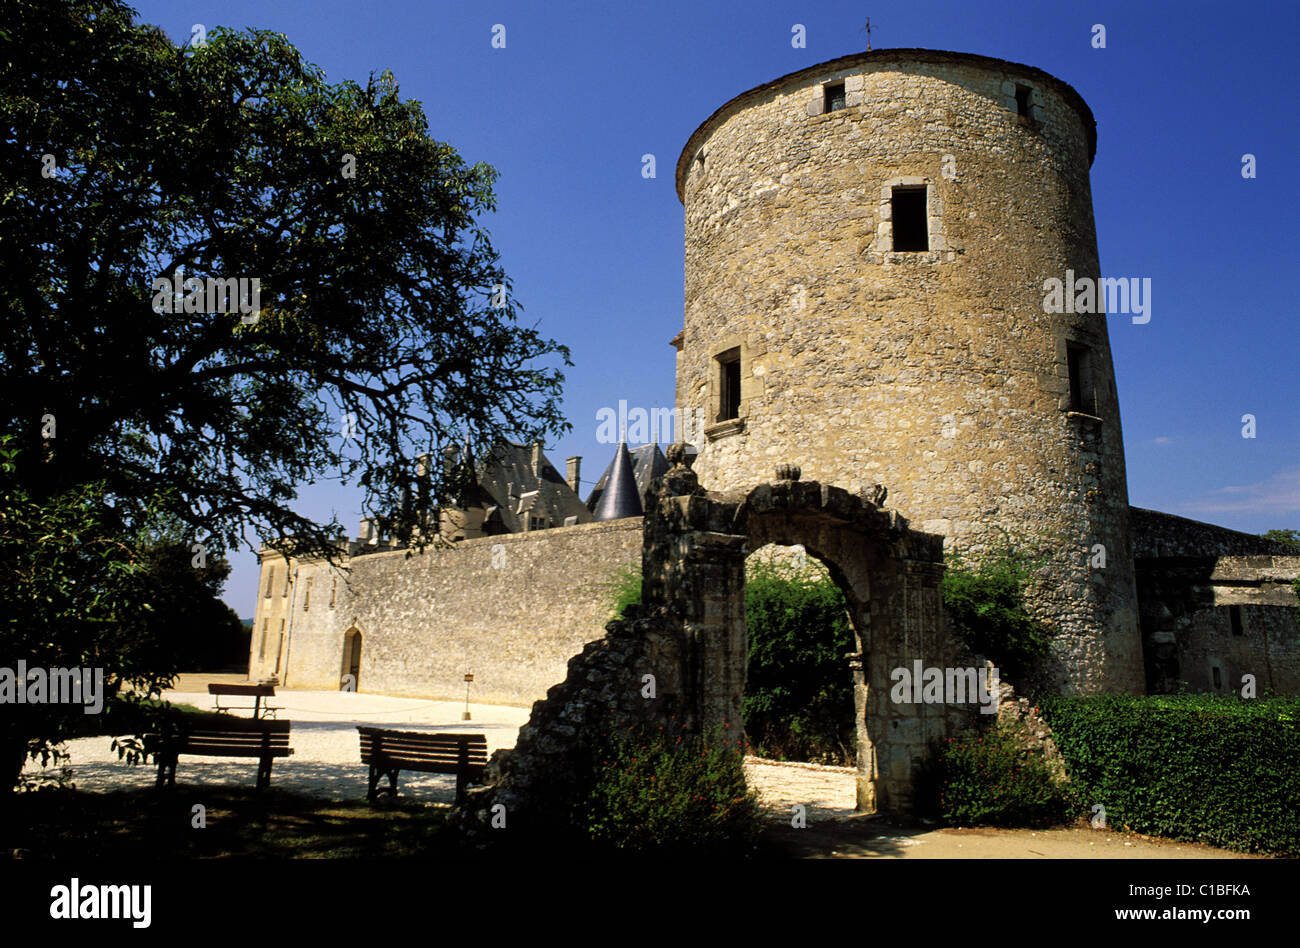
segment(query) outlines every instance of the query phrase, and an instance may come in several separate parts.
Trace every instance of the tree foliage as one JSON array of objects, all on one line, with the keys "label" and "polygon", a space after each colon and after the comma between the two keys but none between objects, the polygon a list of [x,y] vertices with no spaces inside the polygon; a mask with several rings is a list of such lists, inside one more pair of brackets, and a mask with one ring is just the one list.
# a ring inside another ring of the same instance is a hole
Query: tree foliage
[{"label": "tree foliage", "polygon": [[743,708],[747,737],[760,755],[852,765],[856,758],[856,730],[853,682],[845,657],[855,651],[855,638],[843,594],[829,575],[818,576],[785,561],[752,559],[747,565],[745,600],[749,645],[749,660]]},{"label": "tree foliage", "polygon": [[[104,501],[102,485],[82,485],[51,497],[35,500],[15,478],[17,452],[7,435],[0,439],[0,562],[0,600],[6,604],[3,617],[4,667],[17,670],[19,660],[34,668],[104,668],[105,704],[128,687],[145,696],[169,684],[175,670],[158,654],[158,644],[134,612],[145,598],[146,576],[144,565],[131,547],[121,539],[122,527]],[[56,746],[67,734],[84,726],[85,706],[72,704],[4,704],[0,724],[0,790],[12,788],[28,756],[49,762]]]},{"label": "tree foliage", "polygon": [[[365,488],[364,509],[401,538],[456,491],[473,457],[507,437],[529,441],[568,430],[558,406],[568,350],[519,322],[520,308],[481,219],[496,209],[491,166],[466,163],[452,146],[432,138],[420,103],[403,99],[391,74],[332,84],[279,33],[213,28],[202,45],[178,46],[117,0],[14,0],[0,25],[0,169],[0,301],[7,321],[0,339],[0,422],[14,438],[5,444],[1,517],[5,558],[6,658],[53,666],[103,666],[113,689],[156,693],[188,659],[182,637],[192,622],[230,623],[213,605],[223,555],[251,533],[284,551],[337,557],[338,523],[317,523],[293,509],[299,486],[338,476]],[[1,779],[30,751],[46,751],[74,729],[60,709],[7,716],[0,749]],[[259,289],[259,309],[211,299],[212,281],[243,280]],[[206,578],[189,574],[192,542],[203,542],[214,571]],[[437,459],[419,479],[413,457],[422,452]],[[457,463],[442,463],[450,446],[469,446]],[[176,293],[159,292],[155,280],[180,280]]]},{"label": "tree foliage", "polygon": [[[341,474],[366,488],[365,509],[408,536],[420,502],[436,505],[449,487],[442,463],[434,463],[428,484],[416,483],[412,456],[466,443],[478,454],[506,435],[527,440],[568,430],[559,411],[560,363],[568,364],[568,350],[517,322],[519,308],[480,217],[496,209],[491,166],[466,163],[450,145],[432,139],[420,103],[403,99],[391,74],[332,84],[278,32],[213,28],[202,46],[179,47],[116,0],[56,2],[11,3],[0,36],[0,101],[7,127],[0,149],[5,178],[0,196],[0,292],[9,320],[0,342],[0,413],[23,447],[16,475],[34,497],[51,497],[99,480],[125,522],[138,525],[151,502],[218,551],[237,545],[248,522],[265,541],[292,542],[301,553],[331,554],[338,525],[315,523],[291,509],[298,485]],[[259,279],[260,313],[155,312],[153,281],[180,271],[186,279]]]},{"label": "tree foliage", "polygon": [[971,651],[993,660],[1002,675],[1012,681],[1021,681],[1049,651],[1052,630],[1026,607],[1026,592],[1044,561],[1004,541],[974,564],[955,549],[947,555],[941,589],[944,605],[960,636]]}]

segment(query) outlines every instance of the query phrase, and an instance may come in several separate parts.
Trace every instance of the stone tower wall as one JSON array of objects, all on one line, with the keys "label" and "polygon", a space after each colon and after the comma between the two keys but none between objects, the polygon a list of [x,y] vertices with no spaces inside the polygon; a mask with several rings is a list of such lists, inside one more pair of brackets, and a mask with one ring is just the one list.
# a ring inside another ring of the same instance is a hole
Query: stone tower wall
[{"label": "stone tower wall", "polygon": [[[1036,69],[982,57],[914,50],[853,55],[796,73],[733,99],[696,131],[678,163],[678,185],[685,207],[685,324],[677,365],[677,403],[684,412],[703,409],[710,424],[695,468],[705,489],[725,490],[762,480],[778,458],[799,463],[806,478],[858,488],[887,483],[892,507],[964,550],[979,554],[1002,529],[1048,548],[1053,561],[1033,604],[1061,630],[1049,677],[1063,692],[1143,689],[1119,411],[1105,315],[1045,315],[1044,280],[1100,276],[1089,179],[1096,130],[1090,112],[1074,90]],[[894,186],[927,186],[929,252],[893,253],[889,197]],[[1090,349],[1096,415],[1069,411],[1068,343]],[[740,349],[741,407],[736,422],[718,423],[724,377],[717,356]],[[824,85],[845,83],[846,108],[824,112]],[[1016,84],[1029,87],[1032,115],[1023,120],[1017,113]],[[1095,545],[1105,546],[1105,569],[1089,566]]]}]

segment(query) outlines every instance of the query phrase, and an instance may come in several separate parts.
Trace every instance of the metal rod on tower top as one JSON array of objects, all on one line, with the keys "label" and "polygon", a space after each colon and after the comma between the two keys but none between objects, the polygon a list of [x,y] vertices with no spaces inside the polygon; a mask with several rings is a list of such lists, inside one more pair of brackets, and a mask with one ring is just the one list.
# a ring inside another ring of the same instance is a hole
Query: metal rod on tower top
[{"label": "metal rod on tower top", "polygon": [[865,27],[867,35],[867,51],[871,51],[871,42],[870,38],[871,32],[870,19],[867,17]]}]

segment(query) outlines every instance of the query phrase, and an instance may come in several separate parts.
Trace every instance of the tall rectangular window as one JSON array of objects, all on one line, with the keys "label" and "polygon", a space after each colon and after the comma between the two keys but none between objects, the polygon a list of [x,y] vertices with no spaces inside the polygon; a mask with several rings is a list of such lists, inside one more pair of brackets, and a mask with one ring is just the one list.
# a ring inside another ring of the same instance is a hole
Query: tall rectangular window
[{"label": "tall rectangular window", "polygon": [[308,612],[309,608],[312,586],[314,580],[312,578],[308,578],[304,586],[304,591],[303,610]]},{"label": "tall rectangular window", "polygon": [[830,112],[844,109],[846,104],[845,84],[842,82],[835,84],[824,85],[824,112]]},{"label": "tall rectangular window", "polygon": [[1018,116],[1023,119],[1028,120],[1032,118],[1032,106],[1031,102],[1032,88],[1028,86],[1017,84],[1015,96]]},{"label": "tall rectangular window", "polygon": [[265,598],[271,598],[273,589],[275,568],[273,566],[268,569],[267,576],[267,582],[265,594]]},{"label": "tall rectangular window", "polygon": [[1088,347],[1069,342],[1067,346],[1068,369],[1070,392],[1070,410],[1095,416],[1096,411],[1091,352]]},{"label": "tall rectangular window", "polygon": [[332,581],[331,592],[329,604],[329,608],[334,609],[336,606],[337,582],[336,576]]},{"label": "tall rectangular window", "polygon": [[264,619],[261,631],[258,657],[260,661],[264,660],[269,619]]},{"label": "tall rectangular window", "polygon": [[1233,605],[1229,607],[1229,615],[1232,635],[1236,636],[1242,636],[1244,632],[1241,607],[1238,605]]},{"label": "tall rectangular window", "polygon": [[928,251],[927,186],[897,187],[892,189],[891,212],[894,252],[921,252]]},{"label": "tall rectangular window", "polygon": [[719,413],[717,421],[722,421],[738,418],[741,404],[741,373],[740,350],[738,346],[717,356],[719,367]]}]

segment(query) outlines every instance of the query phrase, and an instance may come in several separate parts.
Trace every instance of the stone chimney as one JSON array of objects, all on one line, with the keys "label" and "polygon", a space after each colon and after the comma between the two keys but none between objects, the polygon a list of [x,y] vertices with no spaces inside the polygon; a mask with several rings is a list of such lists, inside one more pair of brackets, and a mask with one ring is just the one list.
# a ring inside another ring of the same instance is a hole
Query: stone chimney
[{"label": "stone chimney", "polygon": [[575,494],[579,494],[581,456],[569,457],[566,461],[566,481]]},{"label": "stone chimney", "polygon": [[534,441],[531,446],[531,454],[532,472],[534,477],[541,479],[543,471],[543,445],[541,441]]},{"label": "stone chimney", "polygon": [[363,544],[373,545],[377,545],[378,541],[378,537],[375,527],[375,522],[373,518],[363,518],[360,522],[359,528],[358,541]]}]

